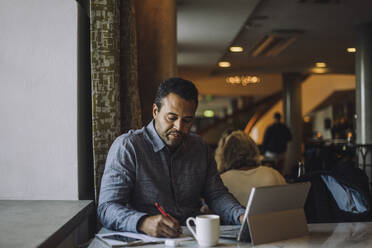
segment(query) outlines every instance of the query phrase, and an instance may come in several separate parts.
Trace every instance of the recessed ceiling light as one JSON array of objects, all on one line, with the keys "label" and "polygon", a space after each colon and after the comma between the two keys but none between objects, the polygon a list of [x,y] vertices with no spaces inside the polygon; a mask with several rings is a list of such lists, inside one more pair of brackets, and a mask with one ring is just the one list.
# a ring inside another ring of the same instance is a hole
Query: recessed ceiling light
[{"label": "recessed ceiling light", "polygon": [[220,61],[218,64],[219,67],[226,68],[231,66],[231,63],[227,61]]},{"label": "recessed ceiling light", "polygon": [[322,68],[316,67],[312,69],[313,74],[314,73],[318,73],[318,74],[322,73],[326,73],[328,70],[326,68]]},{"label": "recessed ceiling light", "polygon": [[314,65],[316,65],[316,67],[321,68],[325,68],[326,67],[326,63],[322,62],[318,62]]},{"label": "recessed ceiling light", "polygon": [[243,47],[239,46],[232,46],[229,48],[230,52],[237,52],[235,53],[239,52],[243,52],[244,48],[243,50]]},{"label": "recessed ceiling light", "polygon": [[351,53],[355,53],[356,52],[356,48],[351,47],[346,49],[347,51],[347,52]]}]

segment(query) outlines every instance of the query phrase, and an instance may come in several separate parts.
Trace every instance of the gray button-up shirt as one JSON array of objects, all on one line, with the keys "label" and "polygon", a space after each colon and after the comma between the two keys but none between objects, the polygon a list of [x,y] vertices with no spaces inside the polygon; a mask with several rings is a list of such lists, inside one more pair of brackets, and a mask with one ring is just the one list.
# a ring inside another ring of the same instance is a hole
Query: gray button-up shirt
[{"label": "gray button-up shirt", "polygon": [[176,151],[171,153],[156,132],[153,121],[140,130],[131,131],[118,137],[111,146],[107,158],[104,174],[102,178],[98,209],[98,215],[103,225],[110,229],[125,231],[137,232],[138,221],[145,215],[155,215],[160,213],[153,203],[158,202],[168,213],[178,219],[182,225],[187,218],[198,214],[201,206],[201,197],[203,197],[208,205],[216,214],[220,215],[222,222],[228,224],[239,224],[239,216],[244,214],[244,209],[227,190],[220,179],[212,153],[208,146],[198,135],[190,133]]}]

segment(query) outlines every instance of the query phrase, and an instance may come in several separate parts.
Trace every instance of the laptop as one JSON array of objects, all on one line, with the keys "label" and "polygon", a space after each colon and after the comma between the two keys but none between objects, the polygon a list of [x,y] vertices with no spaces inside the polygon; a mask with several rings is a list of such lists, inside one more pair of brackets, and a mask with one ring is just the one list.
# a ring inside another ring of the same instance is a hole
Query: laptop
[{"label": "laptop", "polygon": [[299,237],[308,234],[307,223],[303,207],[309,190],[311,185],[309,181],[308,182],[300,183],[273,186],[257,187],[252,188],[244,216],[243,224],[235,229],[221,230],[221,238],[232,238],[242,242],[251,242],[255,245],[272,242]]}]

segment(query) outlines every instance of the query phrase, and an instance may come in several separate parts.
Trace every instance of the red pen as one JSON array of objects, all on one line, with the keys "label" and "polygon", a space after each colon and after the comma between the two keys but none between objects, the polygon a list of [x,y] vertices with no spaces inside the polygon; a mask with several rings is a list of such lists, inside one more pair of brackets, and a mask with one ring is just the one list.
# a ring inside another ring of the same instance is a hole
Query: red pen
[{"label": "red pen", "polygon": [[[161,213],[164,217],[169,217],[170,219],[170,217],[165,211],[158,203],[159,202],[155,202],[155,205],[156,207]],[[175,230],[180,234],[182,234],[182,229],[179,225],[178,222],[176,222],[177,226]]]},{"label": "red pen", "polygon": [[155,202],[155,205],[157,208],[161,213],[164,217],[169,217],[169,216],[164,210],[158,203],[159,202]]}]

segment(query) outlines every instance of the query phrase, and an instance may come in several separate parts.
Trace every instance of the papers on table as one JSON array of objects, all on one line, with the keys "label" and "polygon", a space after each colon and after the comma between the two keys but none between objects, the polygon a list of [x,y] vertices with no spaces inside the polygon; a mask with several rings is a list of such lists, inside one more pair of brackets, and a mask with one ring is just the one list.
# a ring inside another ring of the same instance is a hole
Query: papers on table
[{"label": "papers on table", "polygon": [[241,226],[239,225],[221,225],[220,228],[220,237],[223,238],[236,239],[240,230]]}]

